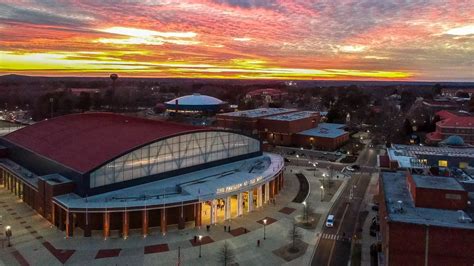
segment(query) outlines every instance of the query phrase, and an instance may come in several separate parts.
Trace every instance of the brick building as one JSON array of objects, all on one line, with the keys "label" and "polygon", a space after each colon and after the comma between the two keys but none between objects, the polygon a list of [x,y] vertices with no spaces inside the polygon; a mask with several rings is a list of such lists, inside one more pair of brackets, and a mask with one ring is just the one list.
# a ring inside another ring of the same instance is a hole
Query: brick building
[{"label": "brick building", "polygon": [[379,186],[380,193],[379,197],[380,205],[379,212],[383,259],[384,265],[472,265],[474,261],[474,244],[471,240],[474,236],[474,225],[472,221],[472,214],[468,209],[468,194],[455,178],[448,177],[413,175],[406,172],[381,172]]},{"label": "brick building", "polygon": [[436,123],[436,130],[433,132],[426,135],[426,142],[429,144],[437,144],[448,138],[452,136],[457,136],[461,137],[466,144],[474,145],[474,116],[464,113],[457,113],[444,110],[436,113],[440,118],[440,121]]},{"label": "brick building", "polygon": [[219,127],[226,128],[235,129],[258,135],[262,140],[275,145],[303,147],[311,149],[334,150],[338,148],[349,140],[349,133],[344,130],[345,125],[340,124],[320,123],[321,117],[320,112],[308,111],[298,111],[294,109],[278,108],[261,108],[257,109],[221,114],[217,115],[217,122]]}]

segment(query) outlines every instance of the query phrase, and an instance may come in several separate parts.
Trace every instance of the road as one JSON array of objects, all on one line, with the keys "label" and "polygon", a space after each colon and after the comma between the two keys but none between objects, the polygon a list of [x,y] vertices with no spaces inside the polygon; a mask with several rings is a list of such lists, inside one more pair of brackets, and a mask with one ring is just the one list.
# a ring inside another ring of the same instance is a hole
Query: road
[{"label": "road", "polygon": [[[347,265],[350,258],[351,246],[350,237],[355,235],[358,225],[360,207],[362,202],[370,180],[370,172],[375,171],[377,150],[367,149],[363,151],[358,159],[358,163],[361,167],[361,172],[353,174],[344,190],[331,209],[330,214],[335,214],[335,221],[333,229],[324,227],[321,234],[321,238],[315,252],[311,265]],[[353,199],[350,198],[352,189]]]}]

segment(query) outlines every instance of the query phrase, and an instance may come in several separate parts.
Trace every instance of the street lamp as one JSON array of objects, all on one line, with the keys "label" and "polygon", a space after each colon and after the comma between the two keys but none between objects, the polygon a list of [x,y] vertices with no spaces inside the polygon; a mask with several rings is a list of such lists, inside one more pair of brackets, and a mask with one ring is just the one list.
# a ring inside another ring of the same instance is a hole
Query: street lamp
[{"label": "street lamp", "polygon": [[324,186],[322,185],[320,186],[321,190],[321,203],[323,201],[324,191]]},{"label": "street lamp", "polygon": [[296,154],[297,161],[297,165],[298,165],[299,157],[299,156],[300,155]]},{"label": "street lamp", "polygon": [[266,238],[266,229],[267,219],[263,219],[263,225],[264,229],[263,227],[264,231],[264,241]]},{"label": "street lamp", "polygon": [[316,168],[318,164],[318,162],[314,162],[308,161],[308,163],[312,165],[314,168],[314,176],[316,176]]},{"label": "street lamp", "polygon": [[201,252],[202,242],[202,235],[200,235],[198,236],[199,244],[199,258],[203,257],[202,256]]},{"label": "street lamp", "polygon": [[8,247],[11,247],[11,244],[10,239],[12,235],[11,227],[10,226],[6,226],[5,228],[5,232],[7,239],[8,243]]},{"label": "street lamp", "polygon": [[308,217],[307,216],[307,205],[306,201],[303,201],[302,203],[304,206],[304,219],[307,224]]}]

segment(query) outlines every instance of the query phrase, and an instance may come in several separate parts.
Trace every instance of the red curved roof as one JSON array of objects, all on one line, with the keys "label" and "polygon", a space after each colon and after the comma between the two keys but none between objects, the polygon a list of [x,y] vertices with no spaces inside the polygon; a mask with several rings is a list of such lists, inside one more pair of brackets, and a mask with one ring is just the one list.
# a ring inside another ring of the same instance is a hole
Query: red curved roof
[{"label": "red curved roof", "polygon": [[158,139],[185,132],[199,130],[203,128],[193,126],[121,115],[110,113],[84,113],[61,116],[53,119],[47,120],[28,126],[4,136],[6,140],[82,173],[89,171],[109,160],[121,154],[140,146]]}]

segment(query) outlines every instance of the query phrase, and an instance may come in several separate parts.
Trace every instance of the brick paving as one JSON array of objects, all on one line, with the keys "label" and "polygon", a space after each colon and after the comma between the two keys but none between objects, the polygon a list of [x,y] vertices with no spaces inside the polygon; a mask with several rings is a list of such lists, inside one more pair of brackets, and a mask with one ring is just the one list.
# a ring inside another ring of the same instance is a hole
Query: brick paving
[{"label": "brick paving", "polygon": [[249,230],[243,227],[239,227],[239,228],[234,229],[229,232],[232,236],[236,237],[242,235],[242,234],[246,234],[250,232]]},{"label": "brick paving", "polygon": [[285,207],[281,209],[280,208],[279,212],[289,215],[293,213],[296,209],[295,208]]},{"label": "brick paving", "polygon": [[122,249],[102,249],[98,251],[95,257],[95,259],[99,259],[113,257],[118,257]]},{"label": "brick paving", "polygon": [[165,252],[169,251],[169,247],[168,244],[156,244],[158,245],[153,245],[145,246],[144,249],[144,254],[148,254],[155,253]]}]

